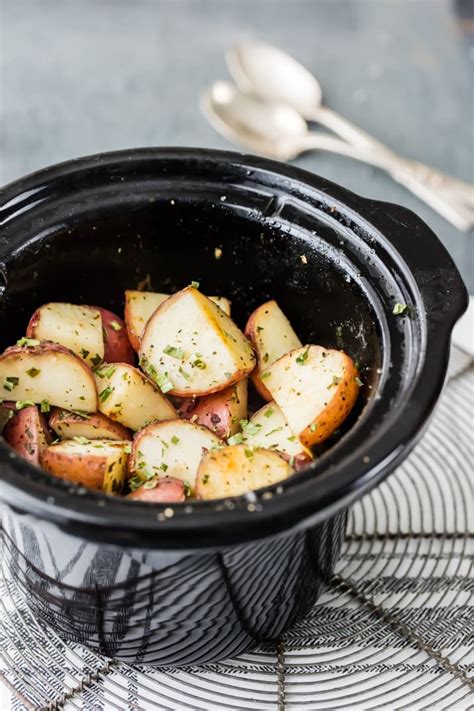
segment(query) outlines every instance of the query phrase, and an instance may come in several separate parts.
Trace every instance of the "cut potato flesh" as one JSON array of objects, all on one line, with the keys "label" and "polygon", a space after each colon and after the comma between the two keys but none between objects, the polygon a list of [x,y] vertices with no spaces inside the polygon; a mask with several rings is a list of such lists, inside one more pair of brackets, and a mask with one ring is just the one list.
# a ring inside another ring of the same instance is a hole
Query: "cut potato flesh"
[{"label": "cut potato flesh", "polygon": [[152,421],[176,418],[176,411],[169,401],[156,389],[151,381],[139,370],[131,365],[120,363],[104,364],[96,373],[96,379],[99,396],[99,409],[105,416],[136,432]]},{"label": "cut potato flesh", "polygon": [[203,458],[200,464],[196,480],[196,496],[201,499],[214,499],[241,495],[251,491],[271,485],[288,478],[294,471],[287,461],[275,452],[264,449],[251,449],[242,444],[228,447],[220,450],[207,453]]},{"label": "cut potato flesh", "polygon": [[294,434],[308,447],[322,442],[338,428],[347,416],[357,399],[359,387],[357,370],[351,358],[340,351],[327,349],[314,345],[309,345],[286,354],[272,364],[266,371],[265,385],[280,408]]},{"label": "cut potato flesh", "polygon": [[144,481],[157,477],[174,477],[184,481],[193,491],[195,484],[196,474],[202,457],[207,451],[222,446],[222,441],[205,427],[179,420],[174,420],[150,425],[137,434],[134,440],[129,465],[130,472],[135,476]]},{"label": "cut potato flesh", "polygon": [[221,391],[202,398],[184,400],[179,409],[179,414],[183,418],[207,427],[219,437],[225,439],[239,431],[239,421],[247,418],[247,401],[248,379],[246,378],[233,385]]},{"label": "cut potato flesh", "polygon": [[92,412],[97,411],[97,391],[93,374],[84,361],[62,346],[47,341],[35,346],[11,346],[0,357],[0,397],[20,401],[30,401],[36,404],[43,404],[43,410],[54,405],[65,409]]},{"label": "cut potato flesh", "polygon": [[104,356],[104,340],[100,310],[92,307],[65,303],[48,303],[37,309],[30,320],[27,329],[27,337],[36,339],[51,341],[62,345],[72,351],[90,365],[95,366],[99,365]]},{"label": "cut potato flesh", "polygon": [[[134,349],[138,351],[140,347],[140,341],[145,327],[148,321],[155,311],[170,295],[161,293],[149,292],[144,292],[133,290],[127,290],[125,293],[125,320],[130,340]],[[209,296],[226,314],[230,316],[231,302],[224,297]]]},{"label": "cut potato flesh", "polygon": [[161,503],[177,503],[185,501],[185,487],[183,481],[175,478],[155,478],[148,481],[133,492],[128,494],[127,498],[133,500],[143,501],[156,504]]},{"label": "cut potato flesh", "polygon": [[262,373],[274,362],[283,355],[291,350],[301,347],[302,344],[293,329],[289,321],[274,299],[259,306],[249,317],[245,330],[245,334],[252,342],[258,358],[258,366],[252,374],[252,379],[256,388],[261,396],[268,401],[273,400],[265,384],[265,380],[261,378]]},{"label": "cut potato flesh", "polygon": [[255,358],[251,344],[230,318],[214,303],[193,287],[188,287],[169,298],[156,310],[148,322],[142,337],[140,352],[142,366],[161,388],[178,396],[203,396],[223,389],[247,376],[255,366]]},{"label": "cut potato flesh", "polygon": [[298,437],[292,431],[279,407],[274,401],[264,406],[253,415],[249,423],[244,429],[244,440],[249,446],[276,450],[286,454],[300,464],[311,461],[313,457],[310,449],[302,444]]},{"label": "cut potato flesh", "polygon": [[74,439],[75,437],[86,438],[90,440],[103,439],[120,441],[131,439],[130,431],[118,423],[111,420],[100,412],[84,416],[58,408],[54,408],[49,419],[49,425],[56,435],[62,439]]},{"label": "cut potato flesh", "polygon": [[36,406],[29,406],[22,409],[12,416],[7,423],[4,429],[3,434],[5,441],[25,459],[35,465],[39,465],[42,451],[48,446],[52,439],[47,423],[46,418],[41,414]]},{"label": "cut potato flesh", "polygon": [[110,494],[117,494],[121,492],[127,475],[127,459],[126,446],[130,446],[128,442],[112,442],[104,440],[86,441],[66,440],[58,444],[47,447],[42,454],[42,465],[45,470],[59,478],[79,484],[92,489],[103,491]]}]

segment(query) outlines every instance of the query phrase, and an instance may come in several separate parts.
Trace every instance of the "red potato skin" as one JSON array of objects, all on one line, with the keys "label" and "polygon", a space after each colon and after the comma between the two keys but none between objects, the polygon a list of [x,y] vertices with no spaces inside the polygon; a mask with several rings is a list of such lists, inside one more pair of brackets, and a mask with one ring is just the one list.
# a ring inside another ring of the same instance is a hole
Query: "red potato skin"
[{"label": "red potato skin", "polygon": [[[101,491],[105,474],[106,462],[98,458],[90,457],[85,457],[77,454],[73,455],[66,455],[60,452],[54,452],[54,446],[42,452],[41,461],[41,466],[47,472],[58,478],[81,485],[87,488]],[[89,460],[84,463],[84,459]]]},{"label": "red potato skin", "polygon": [[[130,342],[127,329],[123,320],[111,311],[98,306],[94,306],[101,314],[102,323],[104,338],[104,362],[109,363],[120,362],[135,365],[136,359],[135,353]],[[121,326],[120,330],[115,330],[110,323],[115,322]]]},{"label": "red potato skin", "polygon": [[40,309],[36,309],[32,315],[26,329],[26,338],[34,338],[36,329],[40,319]]},{"label": "red potato skin", "polygon": [[[91,428],[103,428],[105,427],[109,429],[114,438],[121,441],[126,440],[131,440],[132,436],[130,431],[119,423],[108,418],[100,412],[88,414],[87,423]],[[60,425],[65,424],[83,423],[84,419],[79,415],[64,409],[53,407],[49,420],[49,425],[59,437],[60,435]]]},{"label": "red potato skin", "polygon": [[231,400],[234,388],[231,387],[213,394],[199,398],[186,398],[181,401],[178,411],[180,418],[194,421],[192,422],[206,427],[214,433],[221,439],[226,438],[230,435],[231,424],[231,417],[227,403]]},{"label": "red potato skin", "polygon": [[[292,465],[295,471],[298,471],[304,468],[308,465],[314,460],[305,453],[303,452],[295,456]],[[290,464],[292,457],[286,453],[279,450],[272,450],[277,452],[278,454]]]},{"label": "red potato skin", "polygon": [[39,466],[42,452],[52,441],[52,436],[49,430],[46,418],[41,414],[36,406],[29,406],[17,412],[6,424],[3,432],[3,436],[6,442],[26,460],[35,465]]},{"label": "red potato skin", "polygon": [[135,491],[127,495],[127,500],[142,501],[156,504],[163,503],[181,503],[185,501],[185,495],[184,484],[181,480],[171,477],[167,478],[159,479],[157,485],[151,489],[147,489],[142,486]]}]

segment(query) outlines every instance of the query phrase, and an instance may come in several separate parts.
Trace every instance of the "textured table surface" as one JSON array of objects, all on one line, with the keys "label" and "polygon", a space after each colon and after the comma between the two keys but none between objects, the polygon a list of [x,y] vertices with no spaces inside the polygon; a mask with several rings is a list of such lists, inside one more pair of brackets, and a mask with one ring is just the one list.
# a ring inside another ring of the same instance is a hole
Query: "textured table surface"
[{"label": "textured table surface", "polygon": [[[190,145],[225,148],[230,145],[207,124],[198,108],[198,95],[212,80],[227,77],[223,56],[225,48],[244,38],[259,37],[287,49],[317,74],[322,84],[326,102],[399,151],[465,179],[473,179],[473,147],[472,131],[473,91],[469,76],[474,62],[472,39],[473,19],[469,15],[469,0],[221,0],[82,0],[74,3],[66,0],[1,0],[2,40],[0,160],[2,184],[53,162],[100,151],[147,145]],[[419,213],[439,235],[457,262],[472,292],[474,288],[472,236],[460,233],[390,179],[371,168],[340,157],[312,154],[299,159],[297,164],[336,181],[364,195],[404,204]]]}]

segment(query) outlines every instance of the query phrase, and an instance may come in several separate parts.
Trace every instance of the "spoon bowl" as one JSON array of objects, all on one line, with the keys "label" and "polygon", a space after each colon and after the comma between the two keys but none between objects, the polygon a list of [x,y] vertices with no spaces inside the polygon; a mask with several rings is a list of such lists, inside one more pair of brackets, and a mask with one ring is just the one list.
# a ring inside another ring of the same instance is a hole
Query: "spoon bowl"
[{"label": "spoon bowl", "polygon": [[276,102],[263,102],[251,95],[244,93],[228,82],[217,81],[202,96],[201,107],[211,124],[223,135],[234,142],[246,145],[255,151],[268,157],[282,161],[293,160],[301,151],[300,145],[308,132],[307,124],[300,114],[290,106]]}]

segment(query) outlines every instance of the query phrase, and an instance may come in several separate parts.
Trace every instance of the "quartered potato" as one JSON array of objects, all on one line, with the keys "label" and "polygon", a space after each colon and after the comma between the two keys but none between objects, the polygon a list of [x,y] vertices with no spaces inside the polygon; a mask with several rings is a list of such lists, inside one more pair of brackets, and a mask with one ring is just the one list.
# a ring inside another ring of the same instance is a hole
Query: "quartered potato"
[{"label": "quartered potato", "polygon": [[119,362],[128,363],[132,365],[136,362],[135,354],[130,342],[124,321],[111,311],[98,307],[94,307],[100,312],[101,316],[103,333],[104,349],[103,360],[108,363]]},{"label": "quartered potato", "polygon": [[25,344],[8,347],[0,357],[0,397],[18,401],[31,401],[31,404],[40,404],[43,412],[47,412],[51,406],[86,412],[95,412],[98,406],[97,391],[93,373],[83,360],[66,348],[54,343],[21,338],[20,342]]},{"label": "quartered potato", "polygon": [[[133,347],[138,353],[141,339],[145,326],[155,310],[171,295],[160,293],[131,290],[125,291],[125,321],[130,341]],[[226,314],[230,316],[231,302],[224,297],[212,297],[208,297],[217,304]]]},{"label": "quartered potato", "polygon": [[156,477],[145,482],[134,491],[127,495],[127,499],[142,501],[156,504],[161,503],[179,503],[185,501],[186,496],[185,491],[185,486],[182,480],[170,477],[161,478]]},{"label": "quartered potato", "polygon": [[205,427],[180,420],[169,421],[151,424],[139,432],[134,439],[129,465],[130,473],[139,480],[146,481],[156,476],[163,477],[175,477],[185,482],[189,489],[193,490],[195,485],[196,473],[203,455],[208,451],[223,446],[222,441]]},{"label": "quartered potato", "polygon": [[48,472],[59,478],[82,485],[90,489],[101,490],[105,493],[114,494],[120,493],[126,480],[127,474],[127,450],[130,446],[130,442],[118,442],[103,440],[95,440],[91,441],[81,438],[74,440],[65,440],[58,444],[51,445],[43,451],[41,459],[42,467]]},{"label": "quartered potato", "polygon": [[247,399],[248,379],[246,378],[220,392],[200,398],[184,400],[179,408],[179,414],[182,418],[207,427],[219,437],[225,439],[239,431],[239,421],[247,418]]},{"label": "quartered potato", "polygon": [[243,427],[243,434],[244,442],[250,446],[276,450],[287,455],[294,464],[295,468],[299,468],[313,459],[312,451],[303,444],[290,428],[281,410],[274,401],[264,406],[253,415],[247,425]]},{"label": "quartered potato", "polygon": [[249,317],[245,330],[245,334],[251,341],[257,355],[258,364],[251,377],[258,392],[266,401],[271,401],[272,397],[266,386],[265,376],[262,380],[262,374],[276,360],[289,351],[302,346],[290,323],[274,299],[258,307]]},{"label": "quartered potato", "polygon": [[275,361],[266,371],[265,385],[280,408],[292,431],[308,447],[326,440],[344,421],[357,399],[359,388],[358,372],[351,358],[341,351],[333,350],[314,345],[308,345],[290,352]]},{"label": "quartered potato", "polygon": [[105,416],[129,429],[136,431],[153,421],[171,419],[176,417],[176,411],[171,404],[142,372],[133,366],[122,363],[106,364],[96,371],[96,379],[99,396],[99,409]]},{"label": "quartered potato", "polygon": [[204,396],[223,389],[244,378],[252,371],[255,365],[255,358],[251,344],[230,318],[212,301],[191,286],[168,298],[154,313],[147,324],[141,341],[140,360],[143,369],[158,384],[162,391],[178,396]]},{"label": "quartered potato", "polygon": [[98,308],[67,303],[49,303],[42,306],[35,311],[29,322],[26,333],[28,338],[51,341],[60,344],[72,351],[92,367],[100,364],[104,357],[104,341],[101,314]]},{"label": "quartered potato", "polygon": [[47,421],[45,417],[36,406],[32,405],[23,408],[18,411],[12,416],[4,427],[3,434],[5,441],[25,459],[33,464],[39,466],[42,452],[49,445],[52,440]]},{"label": "quartered potato", "polygon": [[84,438],[92,440],[99,439],[115,440],[119,441],[131,439],[131,434],[129,430],[117,422],[115,422],[99,412],[86,415],[82,415],[59,408],[53,408],[49,420],[49,425],[59,438],[64,439]]},{"label": "quartered potato", "polygon": [[241,495],[251,491],[271,485],[287,478],[293,473],[293,469],[288,462],[276,452],[259,448],[251,448],[247,445],[240,444],[209,452],[203,457],[199,467],[196,479],[196,496],[200,499],[214,499]]}]

